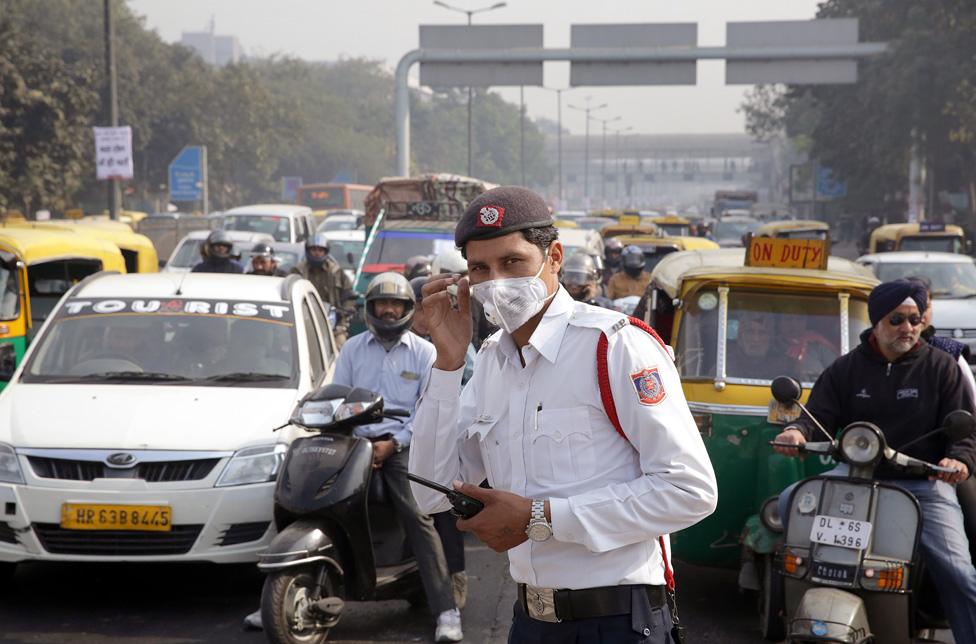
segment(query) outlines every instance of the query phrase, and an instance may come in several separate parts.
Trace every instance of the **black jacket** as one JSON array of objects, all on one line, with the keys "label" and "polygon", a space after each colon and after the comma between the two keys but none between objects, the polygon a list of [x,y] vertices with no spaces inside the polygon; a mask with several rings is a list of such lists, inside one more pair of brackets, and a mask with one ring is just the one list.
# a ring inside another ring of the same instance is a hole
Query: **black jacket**
[{"label": "black jacket", "polygon": [[[948,413],[957,410],[974,411],[973,395],[961,375],[958,362],[949,354],[923,342],[891,364],[870,344],[870,329],[861,334],[861,345],[839,358],[820,375],[811,392],[807,407],[832,435],[855,420],[875,423],[883,432],[889,445],[896,450],[911,440],[940,426]],[[944,434],[937,434],[904,450],[909,455],[935,464],[944,457],[954,458],[966,464],[971,474],[976,470],[976,436],[952,444]],[[820,433],[809,419],[802,417],[796,423],[808,440],[817,441]],[[877,470],[877,478],[907,478],[903,472],[896,472],[882,465]]]},{"label": "black jacket", "polygon": [[244,269],[243,265],[235,260],[227,258],[225,259],[210,257],[200,262],[193,267],[191,272],[215,273],[244,274]]}]

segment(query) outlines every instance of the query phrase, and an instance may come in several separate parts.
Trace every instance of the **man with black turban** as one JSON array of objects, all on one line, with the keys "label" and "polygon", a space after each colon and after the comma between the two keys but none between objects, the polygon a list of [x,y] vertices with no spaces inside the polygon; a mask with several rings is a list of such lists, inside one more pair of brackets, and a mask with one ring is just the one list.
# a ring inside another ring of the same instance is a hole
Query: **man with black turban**
[{"label": "man with black turban", "polygon": [[[897,450],[914,439],[941,426],[948,413],[957,410],[974,411],[974,398],[953,356],[920,340],[928,294],[922,283],[901,279],[877,285],[868,298],[868,312],[872,327],[861,334],[861,345],[838,359],[821,374],[811,392],[807,409],[833,434],[855,420],[875,423],[883,431],[888,445]],[[883,463],[876,469],[876,479],[886,479],[912,493],[919,500],[923,516],[921,543],[923,556],[931,569],[956,642],[976,642],[976,574],[954,485],[966,480],[976,467],[976,437],[953,442],[942,432],[905,448],[905,454],[952,469],[955,473],[940,473],[936,479],[916,478]],[[815,425],[805,417],[788,426],[774,441],[800,445],[816,437]],[[775,447],[781,454],[796,456],[796,448]]]}]

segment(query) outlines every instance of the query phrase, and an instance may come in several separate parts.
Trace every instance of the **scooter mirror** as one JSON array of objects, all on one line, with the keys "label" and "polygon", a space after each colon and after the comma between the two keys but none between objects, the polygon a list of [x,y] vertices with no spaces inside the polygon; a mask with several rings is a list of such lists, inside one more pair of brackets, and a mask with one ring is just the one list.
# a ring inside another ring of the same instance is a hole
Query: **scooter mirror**
[{"label": "scooter mirror", "polygon": [[800,399],[802,392],[802,388],[799,382],[794,378],[787,376],[779,376],[772,381],[770,389],[774,398],[781,404],[792,404],[796,402]]},{"label": "scooter mirror", "polygon": [[374,392],[363,388],[354,388],[346,395],[345,399],[335,412],[334,417],[335,422],[345,425],[364,425],[381,421],[383,417],[384,402],[382,397]]},{"label": "scooter mirror", "polygon": [[313,391],[305,397],[305,400],[319,401],[326,400],[345,399],[353,389],[348,386],[336,384],[326,384]]},{"label": "scooter mirror", "polygon": [[965,439],[976,433],[976,420],[971,413],[963,410],[956,410],[948,414],[943,423],[945,433],[949,438],[953,442]]}]

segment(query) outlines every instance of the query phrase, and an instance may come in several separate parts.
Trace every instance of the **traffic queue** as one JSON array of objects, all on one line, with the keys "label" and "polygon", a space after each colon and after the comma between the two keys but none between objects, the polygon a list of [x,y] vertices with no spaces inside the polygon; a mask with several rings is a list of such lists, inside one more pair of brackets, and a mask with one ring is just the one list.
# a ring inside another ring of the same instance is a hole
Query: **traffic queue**
[{"label": "traffic queue", "polygon": [[737,570],[739,587],[757,594],[759,630],[767,641],[911,642],[920,630],[951,627],[957,642],[976,642],[976,484],[970,474],[976,465],[975,386],[968,343],[946,336],[932,317],[940,291],[923,269],[882,273],[917,238],[947,240],[956,254],[969,243],[950,230],[906,230],[889,246],[855,261],[831,255],[830,228],[821,222],[715,220],[709,229],[691,218],[606,211],[559,216],[535,192],[453,175],[384,179],[366,196],[362,230],[327,229],[307,207],[268,204],[234,208],[173,244],[169,263],[157,272],[156,248],[148,238],[110,223],[9,223],[0,228],[0,386],[0,578],[11,579],[18,563],[32,561],[256,562],[267,581],[244,625],[279,643],[326,642],[348,602],[401,599],[430,610],[436,642],[462,641],[462,610],[477,588],[465,572],[464,533],[507,555],[517,590],[509,642],[681,642],[685,636],[672,561]]}]

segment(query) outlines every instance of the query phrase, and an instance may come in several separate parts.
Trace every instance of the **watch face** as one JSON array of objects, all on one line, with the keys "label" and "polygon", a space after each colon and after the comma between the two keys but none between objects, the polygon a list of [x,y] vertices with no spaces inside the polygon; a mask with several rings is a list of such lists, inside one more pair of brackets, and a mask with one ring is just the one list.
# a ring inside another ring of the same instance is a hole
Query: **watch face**
[{"label": "watch face", "polygon": [[552,534],[551,528],[546,523],[536,523],[528,526],[527,534],[529,539],[535,541],[546,541]]}]

